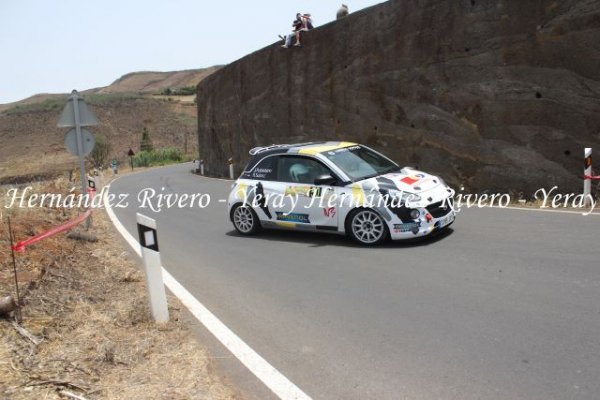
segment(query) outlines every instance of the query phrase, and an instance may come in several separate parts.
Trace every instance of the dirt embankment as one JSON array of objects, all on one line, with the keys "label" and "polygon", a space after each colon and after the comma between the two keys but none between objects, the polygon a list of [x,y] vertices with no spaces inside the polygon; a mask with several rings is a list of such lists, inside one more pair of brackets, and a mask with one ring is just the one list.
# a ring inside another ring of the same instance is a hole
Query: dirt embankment
[{"label": "dirt embankment", "polygon": [[[147,129],[155,148],[175,147],[187,156],[195,158],[197,154],[197,120],[194,96],[161,95],[167,91],[175,93],[185,88],[192,88],[221,67],[215,66],[202,69],[166,72],[136,72],[124,75],[107,87],[85,90],[80,93],[98,118],[99,125],[87,129],[94,134],[102,136],[111,144],[110,159],[116,158],[122,164],[127,163],[127,153],[130,148],[138,152],[143,128]],[[64,144],[64,137],[68,129],[60,129],[55,126],[67,100],[68,94],[39,94],[15,103],[0,104],[0,184],[30,181],[32,179],[46,179],[55,177],[70,169],[77,169],[77,158],[66,151]]]},{"label": "dirt embankment", "polygon": [[[191,158],[197,154],[196,116],[194,104],[165,99],[128,95],[97,95],[93,97],[84,97],[99,120],[98,126],[86,128],[95,135],[104,137],[112,148],[107,162],[116,157],[121,165],[128,165],[127,151],[131,148],[139,152],[142,129],[146,127],[155,148],[174,147]],[[0,113],[0,184],[12,183],[20,177],[25,175],[44,178],[55,177],[71,169],[78,170],[78,158],[67,152],[64,143],[64,137],[68,129],[57,128],[56,125],[66,100],[57,100],[53,102],[31,106],[26,108]]]},{"label": "dirt embankment", "polygon": [[[27,248],[26,252],[17,254],[18,281],[22,299],[22,327],[40,342],[35,344],[20,333],[9,318],[0,319],[0,398],[21,399],[51,399],[68,398],[70,394],[90,399],[238,399],[242,396],[216,371],[206,350],[199,345],[183,319],[183,307],[175,298],[169,297],[170,322],[159,326],[150,320],[144,278],[132,260],[132,253],[122,246],[104,212],[100,210],[93,213],[93,225],[90,232],[99,239],[94,243],[67,239],[64,233],[54,236]],[[14,277],[5,217],[10,216],[16,238],[22,240],[72,219],[80,211],[61,208],[6,209],[8,187],[0,189],[0,297],[14,294]],[[67,193],[73,185],[63,178],[50,183],[35,184],[34,193]]]}]

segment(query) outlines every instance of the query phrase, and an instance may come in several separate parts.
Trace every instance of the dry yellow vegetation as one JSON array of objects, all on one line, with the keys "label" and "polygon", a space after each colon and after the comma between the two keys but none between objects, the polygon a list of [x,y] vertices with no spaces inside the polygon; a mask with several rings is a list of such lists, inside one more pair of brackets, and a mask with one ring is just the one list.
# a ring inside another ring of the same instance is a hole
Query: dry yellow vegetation
[{"label": "dry yellow vegetation", "polygon": [[[0,398],[21,399],[62,399],[68,393],[90,399],[237,399],[242,397],[221,375],[211,361],[211,355],[195,340],[195,335],[185,323],[184,308],[176,298],[168,297],[171,322],[158,325],[150,320],[143,275],[132,260],[132,253],[123,247],[105,213],[99,209],[93,215],[93,225],[89,232],[99,239],[95,243],[71,240],[60,234],[33,245],[17,256],[19,281],[22,298],[22,327],[40,341],[37,345],[19,333],[9,318],[0,319]],[[0,297],[14,294],[14,277],[7,231],[6,217],[10,216],[16,238],[22,240],[71,219],[81,211],[60,208],[5,209],[7,186],[0,190],[1,229],[0,234]],[[35,193],[65,193],[78,183],[62,178],[55,181],[35,184]]]}]

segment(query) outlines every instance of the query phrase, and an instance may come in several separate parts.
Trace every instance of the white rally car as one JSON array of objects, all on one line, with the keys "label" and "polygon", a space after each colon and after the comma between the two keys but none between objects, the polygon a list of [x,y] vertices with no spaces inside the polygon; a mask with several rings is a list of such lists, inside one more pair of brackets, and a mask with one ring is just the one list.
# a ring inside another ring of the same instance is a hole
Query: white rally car
[{"label": "white rally car", "polygon": [[236,230],[244,235],[250,235],[268,227],[330,232],[349,235],[357,242],[367,245],[377,244],[387,239],[407,239],[429,235],[444,229],[454,222],[455,216],[452,201],[455,192],[441,178],[406,167],[402,168],[383,155],[365,146],[348,142],[313,142],[301,144],[268,146],[255,148],[250,151],[251,159],[242,174],[233,185],[228,200],[229,216]]}]

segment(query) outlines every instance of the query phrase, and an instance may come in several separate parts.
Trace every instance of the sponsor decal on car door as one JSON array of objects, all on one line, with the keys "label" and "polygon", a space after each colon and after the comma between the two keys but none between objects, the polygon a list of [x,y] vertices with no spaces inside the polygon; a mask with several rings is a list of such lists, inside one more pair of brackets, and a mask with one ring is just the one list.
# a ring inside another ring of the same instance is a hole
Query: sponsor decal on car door
[{"label": "sponsor decal on car door", "polygon": [[288,191],[294,191],[298,193],[297,210],[303,210],[298,212],[308,213],[311,226],[318,230],[337,230],[338,224],[338,200],[339,196],[336,196],[336,187],[325,185],[302,185],[302,188],[292,186],[288,188]]},{"label": "sponsor decal on car door", "polygon": [[[278,195],[271,197],[270,206],[274,211],[279,225],[300,228],[303,226],[318,230],[337,230],[337,205],[334,201],[335,188],[330,186],[321,186],[288,182],[278,184],[281,185]],[[296,225],[291,226],[290,222]]]}]

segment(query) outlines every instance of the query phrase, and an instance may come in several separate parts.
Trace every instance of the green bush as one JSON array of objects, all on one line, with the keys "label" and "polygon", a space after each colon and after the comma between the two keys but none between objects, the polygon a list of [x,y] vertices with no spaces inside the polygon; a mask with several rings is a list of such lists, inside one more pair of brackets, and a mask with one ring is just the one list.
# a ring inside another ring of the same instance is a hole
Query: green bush
[{"label": "green bush", "polygon": [[165,165],[180,162],[184,159],[182,152],[176,148],[165,148],[157,150],[149,151],[141,151],[133,157],[133,163],[135,167],[144,167]]},{"label": "green bush", "polygon": [[137,94],[131,93],[109,93],[107,94],[88,94],[83,96],[87,103],[93,106],[107,106],[130,101],[142,98],[142,96]]},{"label": "green bush", "polygon": [[154,150],[151,138],[150,139],[149,133],[146,127],[143,127],[142,134],[142,136],[140,144],[140,150],[146,152],[151,152]]},{"label": "green bush", "polygon": [[103,165],[108,161],[110,153],[112,148],[111,143],[107,141],[106,137],[99,135],[95,135],[95,145],[89,156],[93,163],[94,167],[99,167]]},{"label": "green bush", "polygon": [[196,93],[196,87],[194,86],[185,86],[187,87],[171,88],[167,88],[162,91],[161,94],[169,96],[172,95],[177,96],[181,96],[192,95]]}]

